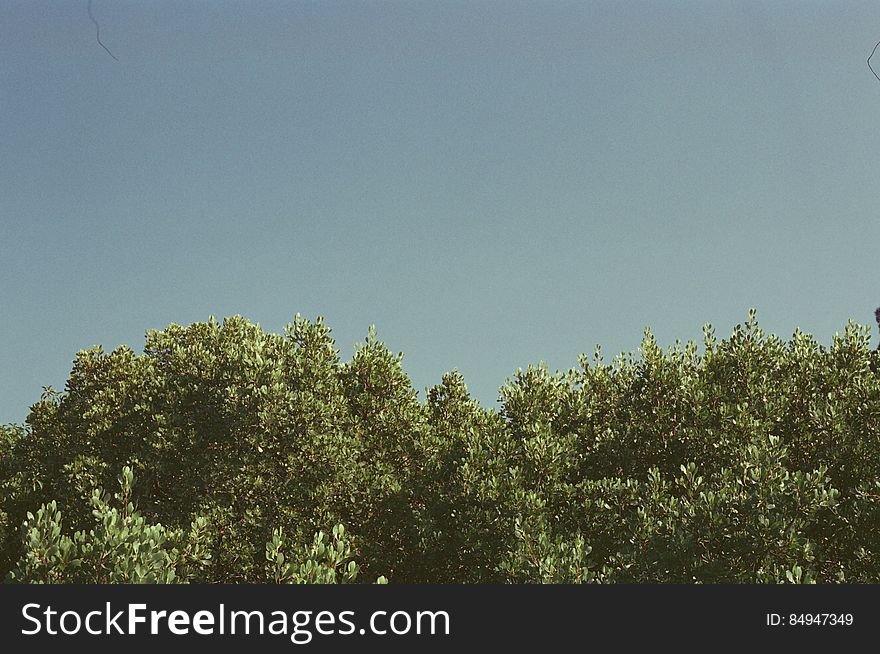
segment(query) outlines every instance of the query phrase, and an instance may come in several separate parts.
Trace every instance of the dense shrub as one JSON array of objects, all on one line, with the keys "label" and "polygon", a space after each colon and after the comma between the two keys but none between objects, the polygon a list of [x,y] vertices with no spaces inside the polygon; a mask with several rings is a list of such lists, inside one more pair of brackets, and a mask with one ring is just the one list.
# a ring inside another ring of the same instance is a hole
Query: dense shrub
[{"label": "dense shrub", "polygon": [[[342,362],[326,325],[297,318],[284,334],[269,334],[241,317],[149,332],[142,356],[123,346],[107,354],[98,348],[78,353],[63,394],[48,390],[32,410],[25,425],[0,428],[0,572],[12,581],[80,581],[337,582],[370,581],[476,583],[685,582],[880,582],[880,360],[866,327],[851,323],[825,347],[798,330],[788,342],[763,333],[753,315],[721,343],[707,325],[701,348],[692,342],[662,350],[647,330],[639,352],[604,362],[599,351],[570,372],[552,374],[541,366],[519,371],[500,391],[501,410],[486,410],[471,398],[459,373],[447,373],[422,404],[396,356],[371,332],[349,362]],[[99,489],[122,484],[115,506]]]}]

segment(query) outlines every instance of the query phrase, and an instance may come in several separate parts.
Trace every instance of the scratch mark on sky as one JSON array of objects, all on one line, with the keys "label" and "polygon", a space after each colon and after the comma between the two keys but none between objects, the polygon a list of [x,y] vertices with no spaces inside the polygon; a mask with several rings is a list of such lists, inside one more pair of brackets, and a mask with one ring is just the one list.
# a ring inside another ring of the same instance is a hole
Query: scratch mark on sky
[{"label": "scratch mark on sky", "polygon": [[96,28],[96,39],[98,43],[114,60],[118,61],[118,59],[104,44],[101,40],[100,35],[100,27],[98,23],[94,17],[92,13],[92,0],[88,0],[88,4],[87,9],[89,17],[94,24]]},{"label": "scratch mark on sky", "polygon": [[869,68],[876,78],[880,81],[880,77],[874,69],[871,64],[871,59],[874,55],[880,45],[879,41],[874,47],[871,53],[867,59],[867,64]]}]

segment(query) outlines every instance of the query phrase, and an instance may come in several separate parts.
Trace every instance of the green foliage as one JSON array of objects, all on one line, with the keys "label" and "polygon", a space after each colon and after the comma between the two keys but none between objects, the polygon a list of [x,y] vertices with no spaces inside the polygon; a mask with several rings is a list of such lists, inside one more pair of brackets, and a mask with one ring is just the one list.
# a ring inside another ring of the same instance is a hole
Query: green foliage
[{"label": "green foliage", "polygon": [[70,536],[63,534],[62,515],[55,501],[43,505],[35,515],[29,512],[23,528],[24,552],[16,567],[9,575],[10,581],[21,583],[184,583],[198,579],[199,569],[205,566],[211,556],[205,541],[205,521],[202,517],[194,520],[188,533],[178,530],[168,530],[160,524],[150,525],[130,501],[133,478],[132,470],[126,466],[119,478],[121,490],[114,498],[121,508],[111,507],[108,497],[96,488],[91,497],[92,513],[98,526],[87,532],[78,530]]},{"label": "green foliage", "polygon": [[[63,394],[47,389],[23,426],[0,427],[0,572],[17,581],[353,583],[366,578],[415,583],[652,583],[878,583],[880,573],[880,352],[871,349],[869,329],[851,322],[826,348],[798,330],[788,342],[762,333],[753,314],[720,343],[707,324],[701,348],[692,342],[663,350],[647,330],[639,351],[604,363],[600,350],[568,372],[552,374],[541,366],[520,370],[500,389],[501,410],[486,410],[470,397],[460,373],[450,372],[419,402],[400,360],[371,332],[344,364],[324,323],[296,318],[283,334],[270,334],[240,317],[149,332],[141,356],[124,346],[106,354],[98,348],[78,353]],[[115,501],[94,489],[111,487],[120,468],[124,471]]]},{"label": "green foliage", "polygon": [[[332,527],[332,541],[328,542],[323,531],[317,532],[310,547],[304,548],[298,563],[284,553],[286,543],[283,531],[280,527],[273,531],[272,540],[267,543],[265,557],[271,569],[271,577],[274,583],[319,584],[354,583],[359,571],[358,565],[352,558],[352,547],[342,524]],[[375,583],[384,584],[388,581],[382,576]]]}]

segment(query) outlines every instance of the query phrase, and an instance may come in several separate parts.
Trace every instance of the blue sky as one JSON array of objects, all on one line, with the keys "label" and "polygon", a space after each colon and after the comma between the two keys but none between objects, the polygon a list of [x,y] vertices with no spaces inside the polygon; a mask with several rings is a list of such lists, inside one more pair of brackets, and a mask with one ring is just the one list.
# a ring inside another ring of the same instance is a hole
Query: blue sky
[{"label": "blue sky", "polygon": [[4,1],[0,12],[0,423],[22,421],[44,385],[62,388],[76,351],[93,345],[142,347],[144,330],[239,313],[277,332],[296,314],[325,316],[345,360],[372,323],[392,350],[405,352],[404,365],[420,393],[456,367],[482,404],[494,407],[499,386],[519,368],[543,360],[551,370],[575,367],[578,354],[601,344],[607,357],[637,348],[647,325],[663,345],[699,336],[706,321],[723,337],[755,307],[763,329],[787,337],[799,326],[825,343],[851,319],[873,326],[880,239],[880,85],[864,62],[880,35],[880,4],[873,2],[339,2],[93,1],[92,9],[114,61],[97,43],[85,2]]}]

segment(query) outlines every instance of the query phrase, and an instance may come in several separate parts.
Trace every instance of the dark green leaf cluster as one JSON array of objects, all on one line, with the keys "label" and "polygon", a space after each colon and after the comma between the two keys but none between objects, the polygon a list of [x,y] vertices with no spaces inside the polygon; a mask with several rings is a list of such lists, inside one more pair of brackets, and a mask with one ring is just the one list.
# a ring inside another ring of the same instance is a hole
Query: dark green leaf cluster
[{"label": "dark green leaf cluster", "polygon": [[[812,582],[880,583],[880,352],[871,349],[868,328],[851,322],[826,348],[798,330],[788,342],[763,333],[753,314],[721,343],[706,325],[702,347],[692,342],[662,350],[648,330],[638,352],[604,362],[599,351],[568,372],[552,374],[541,366],[519,371],[500,391],[501,410],[486,410],[470,397],[460,374],[447,373],[422,404],[396,356],[371,331],[349,362],[342,362],[325,323],[297,318],[283,334],[270,334],[241,317],[149,332],[142,356],[126,348],[80,351],[63,394],[47,390],[23,427],[0,427],[0,572],[12,581],[342,583],[370,580],[417,583]],[[121,487],[115,502],[96,489]]]}]

